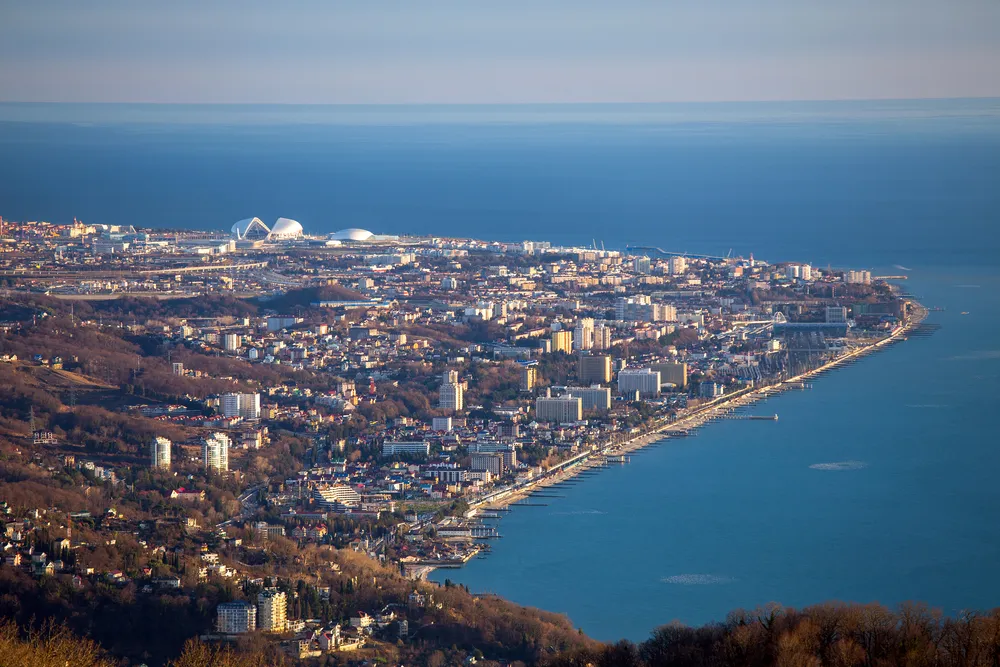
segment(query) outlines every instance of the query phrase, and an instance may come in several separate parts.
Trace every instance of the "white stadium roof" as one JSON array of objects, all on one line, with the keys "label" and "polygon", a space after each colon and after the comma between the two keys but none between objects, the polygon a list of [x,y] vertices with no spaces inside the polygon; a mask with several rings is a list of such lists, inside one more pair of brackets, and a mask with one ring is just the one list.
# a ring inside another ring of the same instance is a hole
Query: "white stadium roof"
[{"label": "white stadium roof", "polygon": [[276,220],[270,232],[270,240],[277,240],[298,238],[303,235],[303,227],[298,221],[287,218],[281,217]]},{"label": "white stadium roof", "polygon": [[231,229],[233,236],[236,240],[258,240],[267,238],[270,234],[271,230],[257,217],[253,217],[236,222]]},{"label": "white stadium roof", "polygon": [[373,233],[367,230],[358,228],[347,228],[329,235],[329,239],[333,240],[348,241],[368,241],[373,235]]},{"label": "white stadium roof", "polygon": [[303,226],[297,221],[282,217],[277,219],[272,229],[268,228],[260,218],[254,217],[238,221],[232,226],[231,232],[234,239],[240,241],[257,241],[268,240],[275,241],[295,239],[302,237],[303,233]]}]

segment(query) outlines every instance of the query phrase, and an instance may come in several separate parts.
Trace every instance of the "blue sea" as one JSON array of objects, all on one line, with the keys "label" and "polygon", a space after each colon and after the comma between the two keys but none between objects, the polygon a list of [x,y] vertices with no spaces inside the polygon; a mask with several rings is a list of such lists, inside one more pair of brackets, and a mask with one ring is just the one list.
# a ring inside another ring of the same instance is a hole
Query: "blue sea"
[{"label": "blue sea", "polygon": [[907,289],[928,305],[947,309],[929,316],[941,328],[824,376],[808,390],[780,395],[755,409],[781,415],[778,422],[727,421],[709,425],[692,438],[667,440],[634,454],[630,463],[560,488],[544,507],[521,507],[504,518],[490,558],[434,575],[570,616],[584,631],[599,639],[643,639],[654,626],[676,620],[693,624],[723,619],[729,610],[776,601],[796,607],[833,599],[861,602],[923,600],[948,612],[1000,605],[1000,452],[993,415],[1000,387],[1000,100],[837,103],[482,107],[349,107],[0,104],[0,214],[6,218],[222,229],[247,216],[297,218],[311,234],[358,226],[389,234],[410,233],[622,247],[635,243],[694,253],[750,255],[769,261],[790,260],[908,275]]}]

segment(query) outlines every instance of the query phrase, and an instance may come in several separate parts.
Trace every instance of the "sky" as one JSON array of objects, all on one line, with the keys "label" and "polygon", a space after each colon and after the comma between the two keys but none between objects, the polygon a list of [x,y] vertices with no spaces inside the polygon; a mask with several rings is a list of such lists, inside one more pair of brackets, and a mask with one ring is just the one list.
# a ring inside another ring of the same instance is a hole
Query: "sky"
[{"label": "sky", "polygon": [[387,0],[383,2],[326,0],[172,0],[166,3],[137,0],[0,0],[0,101],[360,104],[645,102],[1000,97],[1000,0]]}]

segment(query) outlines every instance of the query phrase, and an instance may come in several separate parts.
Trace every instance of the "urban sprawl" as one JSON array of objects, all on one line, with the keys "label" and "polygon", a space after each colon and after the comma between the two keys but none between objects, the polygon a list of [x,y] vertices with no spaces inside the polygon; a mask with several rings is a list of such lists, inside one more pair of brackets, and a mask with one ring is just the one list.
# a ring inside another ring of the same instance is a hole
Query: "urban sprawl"
[{"label": "urban sprawl", "polygon": [[[429,571],[487,557],[507,512],[530,495],[577,474],[628,461],[628,451],[663,439],[692,436],[704,422],[719,418],[778,419],[756,403],[776,391],[807,388],[811,376],[917,331],[924,311],[892,281],[901,276],[873,276],[869,271],[739,257],[686,255],[653,248],[560,247],[543,241],[503,242],[453,238],[378,235],[354,227],[326,236],[307,236],[300,223],[281,217],[273,226],[251,217],[223,233],[142,229],[82,223],[0,222],[0,272],[5,290],[0,325],[0,369],[12,395],[5,400],[3,460],[54,491],[17,497],[9,481],[0,494],[6,518],[2,565],[35,578],[60,578],[72,587],[132,587],[137,595],[201,596],[211,583],[229,592],[214,599],[204,637],[220,641],[256,633],[298,658],[410,640],[448,611],[437,586],[423,580]],[[361,563],[384,565],[408,580],[404,597],[392,597]]]}]

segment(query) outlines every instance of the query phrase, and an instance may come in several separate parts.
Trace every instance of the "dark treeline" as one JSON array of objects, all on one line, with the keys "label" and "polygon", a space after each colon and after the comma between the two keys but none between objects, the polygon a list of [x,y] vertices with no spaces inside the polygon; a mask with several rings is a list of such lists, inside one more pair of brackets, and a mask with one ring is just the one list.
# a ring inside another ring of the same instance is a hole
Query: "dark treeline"
[{"label": "dark treeline", "polygon": [[611,667],[771,667],[995,667],[1000,664],[1000,608],[987,612],[964,612],[956,617],[944,617],[940,612],[918,603],[905,603],[894,611],[878,604],[865,605],[829,603],[798,610],[771,605],[751,611],[740,610],[730,613],[725,622],[694,628],[678,625],[666,625],[655,630],[649,639],[638,645],[625,641],[597,649],[586,649],[559,656],[548,662],[554,667]]}]

